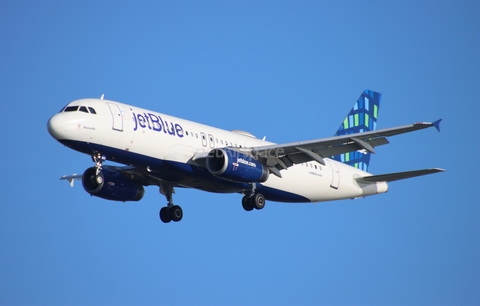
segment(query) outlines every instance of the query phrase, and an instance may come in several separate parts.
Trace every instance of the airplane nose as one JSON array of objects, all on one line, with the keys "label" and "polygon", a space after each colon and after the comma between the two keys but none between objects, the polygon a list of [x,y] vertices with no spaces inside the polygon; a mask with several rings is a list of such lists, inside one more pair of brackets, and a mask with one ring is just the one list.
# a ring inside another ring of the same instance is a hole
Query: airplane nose
[{"label": "airplane nose", "polygon": [[67,119],[64,114],[60,113],[53,115],[47,122],[47,127],[48,131],[52,137],[58,140],[64,138],[65,134],[66,131],[67,133]]}]

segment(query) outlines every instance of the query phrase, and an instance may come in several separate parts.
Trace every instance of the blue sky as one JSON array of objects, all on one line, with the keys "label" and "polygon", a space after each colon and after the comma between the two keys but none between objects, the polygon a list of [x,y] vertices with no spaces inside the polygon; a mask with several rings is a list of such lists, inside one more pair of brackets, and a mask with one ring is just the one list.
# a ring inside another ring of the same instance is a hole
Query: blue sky
[{"label": "blue sky", "polygon": [[[480,197],[478,193],[478,94],[480,75],[480,4],[475,1],[296,1],[1,1],[0,6],[0,103],[3,113],[0,128],[2,155],[0,234],[0,305],[451,305],[480,305]],[[441,134],[432,129],[389,138],[392,144],[378,148],[369,168],[374,174],[434,167],[446,168],[444,173],[391,183],[388,194],[356,200],[296,205],[268,202],[264,210],[251,213],[243,212],[240,195],[216,195],[193,190],[177,190],[174,200],[182,206],[185,214],[181,223],[164,225],[157,216],[166,199],[150,186],[141,203],[117,203],[91,197],[78,184],[73,188],[58,180],[62,174],[80,173],[92,165],[90,157],[70,150],[57,143],[46,131],[46,121],[68,102],[80,98],[100,96],[227,129],[243,129],[278,143],[332,136],[364,88],[383,93],[378,128],[383,128],[443,118]]]}]

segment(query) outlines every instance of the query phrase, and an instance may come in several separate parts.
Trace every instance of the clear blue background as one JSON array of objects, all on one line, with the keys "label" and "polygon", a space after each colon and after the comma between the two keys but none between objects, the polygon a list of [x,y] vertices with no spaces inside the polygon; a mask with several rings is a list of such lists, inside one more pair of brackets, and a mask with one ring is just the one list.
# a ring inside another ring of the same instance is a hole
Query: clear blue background
[{"label": "clear blue background", "polygon": [[[480,217],[479,176],[480,5],[478,1],[132,1],[81,1],[1,1],[0,6],[0,125],[2,172],[0,179],[0,304],[79,305],[177,304],[182,305],[480,305]],[[444,173],[391,183],[389,193],[364,199],[297,205],[268,202],[265,210],[248,213],[241,209],[241,195],[217,195],[194,190],[177,190],[174,201],[182,205],[185,215],[181,223],[164,225],[158,218],[158,211],[166,202],[155,187],[148,187],[143,201],[136,203],[117,203],[91,197],[78,185],[72,188],[58,178],[64,174],[81,173],[92,164],[90,157],[65,148],[48,135],[46,121],[68,102],[80,98],[100,96],[227,129],[243,129],[278,143],[332,136],[364,88],[383,92],[378,128],[383,128],[443,118],[441,134],[432,129],[389,138],[392,144],[378,148],[369,168],[374,174],[434,167],[446,168]]]}]

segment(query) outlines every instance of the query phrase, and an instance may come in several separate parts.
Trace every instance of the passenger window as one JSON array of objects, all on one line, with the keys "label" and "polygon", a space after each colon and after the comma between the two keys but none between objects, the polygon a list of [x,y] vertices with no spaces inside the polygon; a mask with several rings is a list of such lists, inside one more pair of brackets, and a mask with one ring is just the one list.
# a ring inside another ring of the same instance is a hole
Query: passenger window
[{"label": "passenger window", "polygon": [[64,111],[65,112],[74,112],[78,110],[79,106],[68,106],[70,107],[66,107]]},{"label": "passenger window", "polygon": [[93,109],[95,108],[89,107],[88,108],[91,114],[96,114],[96,111]]},{"label": "passenger window", "polygon": [[81,106],[79,109],[79,111],[86,113],[88,113],[88,111],[86,107],[85,106]]}]

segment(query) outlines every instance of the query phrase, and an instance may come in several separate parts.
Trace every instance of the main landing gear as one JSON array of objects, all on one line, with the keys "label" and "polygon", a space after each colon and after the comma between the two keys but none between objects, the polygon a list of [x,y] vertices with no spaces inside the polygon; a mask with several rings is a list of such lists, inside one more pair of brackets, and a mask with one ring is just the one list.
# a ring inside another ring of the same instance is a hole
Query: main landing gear
[{"label": "main landing gear", "polygon": [[243,208],[247,211],[252,211],[255,207],[255,209],[260,210],[264,208],[265,206],[265,198],[262,194],[258,193],[254,193],[253,195],[245,195],[242,199],[242,204]]},{"label": "main landing gear", "polygon": [[264,208],[265,206],[265,198],[261,193],[257,193],[256,190],[256,185],[257,184],[253,183],[249,185],[251,185],[251,189],[249,192],[245,193],[244,197],[242,199],[242,207],[243,207],[245,211],[251,211],[254,209],[260,210]]},{"label": "main landing gear", "polygon": [[181,220],[183,216],[183,212],[180,206],[173,204],[172,194],[174,193],[174,189],[172,183],[164,182],[160,184],[160,193],[164,195],[167,199],[168,203],[166,207],[162,207],[159,212],[159,216],[162,222],[167,223],[171,221],[177,222]]}]

